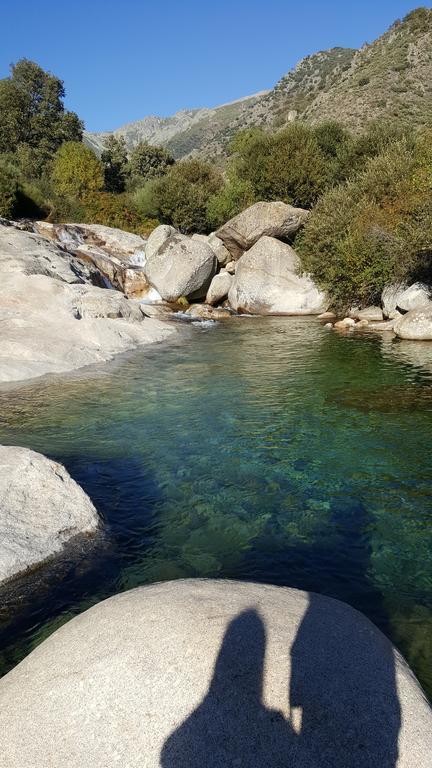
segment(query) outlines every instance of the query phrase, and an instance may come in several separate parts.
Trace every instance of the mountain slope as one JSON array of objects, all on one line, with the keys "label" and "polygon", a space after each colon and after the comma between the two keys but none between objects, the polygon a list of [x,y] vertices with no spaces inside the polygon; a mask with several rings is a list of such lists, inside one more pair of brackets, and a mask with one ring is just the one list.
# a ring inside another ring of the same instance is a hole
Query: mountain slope
[{"label": "mountain slope", "polygon": [[[213,109],[184,110],[169,118],[147,117],[114,131],[115,135],[124,135],[129,149],[141,140],[167,147],[176,158],[195,155],[215,159],[225,157],[228,142],[237,131],[248,127],[259,126],[277,129],[297,118],[313,123],[335,118],[355,131],[360,130],[369,121],[380,118],[403,121],[416,126],[432,119],[432,9],[419,8],[393,24],[387,32],[371,44],[364,45],[361,49],[335,48],[305,57],[269,91],[251,96]],[[98,154],[108,133],[85,133],[85,140]]]}]

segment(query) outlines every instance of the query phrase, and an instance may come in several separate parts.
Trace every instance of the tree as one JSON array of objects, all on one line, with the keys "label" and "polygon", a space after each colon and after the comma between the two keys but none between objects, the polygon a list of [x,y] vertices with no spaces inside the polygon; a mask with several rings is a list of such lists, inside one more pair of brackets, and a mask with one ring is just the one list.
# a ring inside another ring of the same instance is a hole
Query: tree
[{"label": "tree", "polygon": [[65,142],[58,150],[55,157],[52,174],[52,181],[56,192],[69,198],[74,198],[81,200],[91,193],[102,191],[104,184],[104,176],[102,164],[93,152],[83,144],[78,142]]},{"label": "tree", "polygon": [[104,169],[105,187],[106,191],[115,193],[119,193],[125,190],[129,170],[128,167],[128,160],[126,144],[124,137],[118,137],[111,135],[105,140],[105,147],[101,154],[101,161]]},{"label": "tree", "polygon": [[207,208],[210,198],[222,189],[223,181],[220,172],[212,166],[197,159],[180,161],[174,165],[169,172],[155,183],[153,190],[155,211],[161,221],[171,224],[184,233],[194,232],[204,232],[208,230],[207,215]]},{"label": "tree", "polygon": [[82,137],[83,125],[75,113],[65,111],[63,100],[65,93],[62,81],[44,70],[35,63],[26,59],[21,59],[11,69],[10,77],[0,81],[0,152],[15,153],[22,144],[30,148],[34,164],[41,172],[49,163],[53,154],[64,141],[80,141]]},{"label": "tree", "polygon": [[145,182],[151,179],[163,176],[174,163],[174,159],[168,151],[161,147],[153,146],[142,140],[130,153],[129,170],[131,180],[130,184],[133,190],[144,185]]}]

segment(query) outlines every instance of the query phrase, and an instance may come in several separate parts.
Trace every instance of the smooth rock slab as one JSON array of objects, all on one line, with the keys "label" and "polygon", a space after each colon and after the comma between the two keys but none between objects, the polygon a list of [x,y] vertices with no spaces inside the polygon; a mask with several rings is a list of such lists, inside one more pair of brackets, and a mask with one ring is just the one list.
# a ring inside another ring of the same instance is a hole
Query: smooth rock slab
[{"label": "smooth rock slab", "polygon": [[67,543],[76,536],[94,534],[100,525],[100,519],[91,501],[62,465],[26,448],[10,446],[0,446],[0,584],[9,579],[61,552]]},{"label": "smooth rock slab", "polygon": [[224,581],[188,580],[143,587],[112,597],[72,620],[46,640],[0,682],[0,750],[3,768],[112,768],[234,768],[428,768],[432,751],[432,713],[413,674],[388,640],[362,615],[339,601],[286,588]]}]

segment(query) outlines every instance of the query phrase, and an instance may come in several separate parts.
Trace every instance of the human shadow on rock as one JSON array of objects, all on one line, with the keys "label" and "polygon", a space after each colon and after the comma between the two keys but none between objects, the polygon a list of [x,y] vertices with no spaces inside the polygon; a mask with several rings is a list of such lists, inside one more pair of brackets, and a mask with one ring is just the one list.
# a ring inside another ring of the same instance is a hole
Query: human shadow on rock
[{"label": "human shadow on rock", "polygon": [[289,768],[393,768],[397,765],[400,709],[396,688],[393,650],[391,645],[373,626],[355,620],[342,604],[325,605],[313,593],[291,649],[291,668],[289,692],[289,719],[280,711],[266,707],[263,702],[263,677],[266,643],[266,630],[262,619],[256,609],[244,611],[231,621],[226,631],[216,662],[212,682],[201,704],[166,740],[161,753],[161,768]]}]

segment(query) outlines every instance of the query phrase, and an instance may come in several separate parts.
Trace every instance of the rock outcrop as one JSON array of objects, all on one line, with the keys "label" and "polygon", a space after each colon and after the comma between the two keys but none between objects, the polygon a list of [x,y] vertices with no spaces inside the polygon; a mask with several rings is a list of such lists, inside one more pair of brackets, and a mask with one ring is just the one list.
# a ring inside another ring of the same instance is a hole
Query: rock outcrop
[{"label": "rock outcrop", "polygon": [[90,499],[71,477],[62,465],[26,448],[10,446],[0,446],[0,584],[60,553],[75,537],[93,535],[100,526],[100,519]]},{"label": "rock outcrop", "polygon": [[175,768],[293,766],[297,768],[385,768],[417,768],[429,765],[432,748],[432,713],[420,687],[400,653],[365,617],[344,603],[322,596],[274,586],[197,579],[145,586],[110,598],[71,620],[38,646],[26,659],[0,680],[0,750],[3,768],[72,768],[118,766]]},{"label": "rock outcrop", "polygon": [[352,316],[359,321],[365,320],[372,322],[379,322],[383,320],[383,312],[381,308],[376,306],[369,306],[365,308],[357,311],[352,314]]},{"label": "rock outcrop", "polygon": [[45,237],[49,237],[63,245],[69,250],[77,249],[83,244],[100,248],[108,254],[122,261],[126,261],[137,253],[145,249],[146,240],[139,235],[119,229],[96,224],[76,224],[72,223],[60,224],[52,224],[43,221],[35,223],[36,231]]},{"label": "rock outcrop", "polygon": [[176,233],[164,241],[155,253],[146,259],[144,270],[148,281],[158,292],[165,301],[176,302],[181,296],[193,299],[204,298],[216,269],[216,258],[214,252],[206,242],[190,238]]},{"label": "rock outcrop", "polygon": [[228,297],[232,309],[240,312],[263,315],[276,314],[298,315],[319,314],[326,310],[327,306],[326,296],[315,284],[309,276],[300,274],[301,267],[299,258],[291,246],[271,237],[263,236],[239,259]]},{"label": "rock outcrop", "polygon": [[432,301],[416,309],[410,311],[395,320],[393,327],[394,331],[399,338],[410,340],[432,340]]},{"label": "rock outcrop", "polygon": [[282,202],[257,202],[230,220],[216,231],[216,235],[223,243],[234,259],[238,259],[244,252],[252,247],[261,237],[266,235],[283,240],[291,238],[305,222],[309,212],[300,208],[295,208]]},{"label": "rock outcrop", "polygon": [[116,354],[146,343],[162,340],[178,332],[174,325],[144,318],[139,303],[125,298],[122,293],[98,288],[92,284],[94,273],[93,267],[66,252],[45,238],[7,226],[0,225],[0,311],[1,333],[0,358],[0,381],[14,381],[42,375],[46,373],[69,371],[86,365],[111,359]]}]

